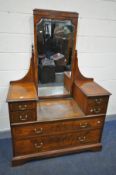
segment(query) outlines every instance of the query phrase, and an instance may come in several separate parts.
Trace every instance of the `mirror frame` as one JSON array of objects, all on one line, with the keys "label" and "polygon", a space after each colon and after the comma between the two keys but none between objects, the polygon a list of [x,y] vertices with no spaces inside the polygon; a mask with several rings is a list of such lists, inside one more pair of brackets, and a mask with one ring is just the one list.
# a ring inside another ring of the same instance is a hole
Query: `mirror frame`
[{"label": "mirror frame", "polygon": [[52,10],[47,10],[39,9],[35,9],[33,10],[34,24],[34,68],[35,82],[37,90],[37,94],[38,92],[38,85],[39,87],[38,78],[38,59],[37,42],[37,32],[36,27],[38,23],[39,23],[42,18],[52,19],[57,20],[70,20],[74,26],[74,44],[72,54],[72,69],[73,67],[74,58],[75,54],[76,42],[77,30],[78,14],[79,13],[73,12],[60,11]]}]

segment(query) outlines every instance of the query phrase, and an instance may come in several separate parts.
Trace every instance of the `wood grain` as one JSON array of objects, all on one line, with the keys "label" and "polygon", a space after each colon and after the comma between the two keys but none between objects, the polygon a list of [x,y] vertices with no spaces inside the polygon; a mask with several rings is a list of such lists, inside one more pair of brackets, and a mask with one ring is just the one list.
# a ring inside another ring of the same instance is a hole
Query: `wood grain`
[{"label": "wood grain", "polygon": [[104,124],[104,122],[105,116],[103,115],[100,116],[84,117],[73,119],[68,120],[64,120],[50,121],[43,122],[29,123],[25,123],[22,125],[12,125],[12,132],[13,136],[16,140],[19,139],[24,138],[28,138],[38,136],[54,135],[64,133],[77,132],[81,130],[94,129],[102,128]]},{"label": "wood grain", "polygon": [[87,145],[91,143],[95,143],[99,142],[100,134],[100,130],[91,130],[87,131],[83,131],[79,132],[73,134],[71,133],[60,135],[56,135],[55,137],[52,135],[51,134],[48,138],[47,136],[38,137],[30,138],[32,139],[17,140],[14,142],[15,148],[15,156],[37,153],[38,152],[43,152],[52,150],[56,150],[66,148],[83,145]]},{"label": "wood grain", "polygon": [[7,99],[8,102],[22,101],[31,100],[38,100],[38,96],[37,95],[35,86],[33,82],[32,83],[30,82],[19,83],[21,82],[17,83],[19,82],[15,83],[12,83],[10,86]]}]

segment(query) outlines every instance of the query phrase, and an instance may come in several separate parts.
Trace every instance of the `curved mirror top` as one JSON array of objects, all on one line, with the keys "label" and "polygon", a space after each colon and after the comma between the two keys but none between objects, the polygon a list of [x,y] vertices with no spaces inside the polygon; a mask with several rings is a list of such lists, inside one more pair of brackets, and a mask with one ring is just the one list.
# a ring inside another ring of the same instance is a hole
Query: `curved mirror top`
[{"label": "curved mirror top", "polygon": [[69,20],[64,20],[44,19],[40,19],[42,20],[38,23],[37,24],[36,28],[37,36],[37,51],[38,55],[39,77],[39,96],[63,95],[69,94],[68,90],[65,88],[64,79],[64,72],[68,72],[71,71],[71,65],[73,49],[74,35],[74,27],[71,21]]}]

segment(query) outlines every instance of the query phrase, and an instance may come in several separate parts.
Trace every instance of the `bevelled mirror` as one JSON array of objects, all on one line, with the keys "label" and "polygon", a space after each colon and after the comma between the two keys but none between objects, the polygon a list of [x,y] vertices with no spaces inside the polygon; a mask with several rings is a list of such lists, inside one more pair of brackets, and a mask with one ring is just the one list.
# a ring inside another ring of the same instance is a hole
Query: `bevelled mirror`
[{"label": "bevelled mirror", "polygon": [[52,11],[46,10],[48,11],[40,10],[34,10],[34,30],[35,52],[35,59],[37,63],[37,73],[38,91],[39,97],[63,96],[71,95],[70,94],[70,90],[65,87],[64,80],[64,76],[67,71],[71,74],[73,58],[74,54],[75,47],[75,43],[76,29],[74,21],[75,20],[70,17],[70,13],[64,13],[58,14],[58,12],[56,11]]}]

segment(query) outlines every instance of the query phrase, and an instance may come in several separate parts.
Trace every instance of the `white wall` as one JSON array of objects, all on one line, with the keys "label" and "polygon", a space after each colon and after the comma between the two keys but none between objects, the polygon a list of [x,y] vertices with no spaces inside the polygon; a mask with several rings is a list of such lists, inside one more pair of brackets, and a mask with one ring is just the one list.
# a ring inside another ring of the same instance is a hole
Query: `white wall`
[{"label": "white wall", "polygon": [[79,58],[79,63],[81,71],[83,74],[89,77],[94,77],[96,81],[102,85],[106,88],[113,94],[110,99],[108,110],[108,114],[115,114],[116,112],[115,106],[116,102],[116,73],[115,69],[116,63],[116,1],[114,0],[61,0],[63,1],[55,0],[0,0],[0,130],[7,130],[9,127],[8,110],[6,101],[6,97],[8,89],[9,81],[21,78],[27,71],[29,66],[29,62],[31,54],[31,45],[33,42],[33,19],[32,10],[35,8],[52,9],[56,10],[73,11],[79,12],[78,37],[78,42],[77,46]]}]

